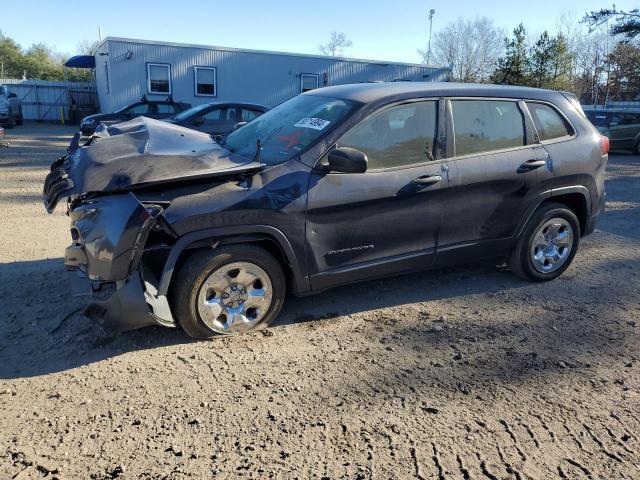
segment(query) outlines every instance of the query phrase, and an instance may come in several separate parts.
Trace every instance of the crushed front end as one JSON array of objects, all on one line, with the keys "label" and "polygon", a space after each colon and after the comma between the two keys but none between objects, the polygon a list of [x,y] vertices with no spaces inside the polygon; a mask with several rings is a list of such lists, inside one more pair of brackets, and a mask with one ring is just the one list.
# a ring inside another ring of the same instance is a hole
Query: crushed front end
[{"label": "crushed front end", "polygon": [[[141,260],[150,232],[160,232],[168,238],[173,236],[162,218],[163,206],[155,204],[143,204],[131,193],[89,199],[75,200],[70,204],[71,232],[72,243],[65,249],[65,265],[70,275],[73,294],[92,296],[84,314],[106,327],[115,330],[129,330],[155,324],[175,326],[166,297],[157,295],[157,281],[152,270],[143,268]],[[162,245],[155,245],[151,248],[162,249]]]}]

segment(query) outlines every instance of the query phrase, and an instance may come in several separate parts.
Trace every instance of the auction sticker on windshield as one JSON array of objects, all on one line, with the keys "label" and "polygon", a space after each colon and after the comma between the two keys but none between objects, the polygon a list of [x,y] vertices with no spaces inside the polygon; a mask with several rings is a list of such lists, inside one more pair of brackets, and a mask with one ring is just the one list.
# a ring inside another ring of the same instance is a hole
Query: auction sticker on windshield
[{"label": "auction sticker on windshield", "polygon": [[316,130],[322,130],[332,122],[323,119],[312,117],[306,117],[297,122],[294,126],[298,127],[315,129]]}]

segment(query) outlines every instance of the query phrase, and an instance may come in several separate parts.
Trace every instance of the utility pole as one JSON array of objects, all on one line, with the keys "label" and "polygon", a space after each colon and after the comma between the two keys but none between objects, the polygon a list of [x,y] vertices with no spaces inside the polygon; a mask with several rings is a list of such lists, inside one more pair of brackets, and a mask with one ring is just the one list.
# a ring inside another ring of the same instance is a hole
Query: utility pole
[{"label": "utility pole", "polygon": [[427,53],[425,62],[427,66],[429,65],[431,53],[431,40],[432,32],[433,18],[435,14],[435,9],[430,9],[429,16],[429,36]]}]

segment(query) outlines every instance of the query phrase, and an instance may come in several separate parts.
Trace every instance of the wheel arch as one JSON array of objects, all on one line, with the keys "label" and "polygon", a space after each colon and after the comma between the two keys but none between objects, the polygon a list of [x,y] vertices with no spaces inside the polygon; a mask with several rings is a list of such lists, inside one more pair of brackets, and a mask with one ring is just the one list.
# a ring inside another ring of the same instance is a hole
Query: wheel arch
[{"label": "wheel arch", "polygon": [[579,185],[557,188],[545,193],[537,204],[528,213],[519,226],[517,233],[516,238],[520,237],[530,219],[533,215],[543,204],[553,202],[561,204],[567,207],[575,214],[578,219],[580,227],[580,236],[584,235],[588,227],[589,220],[591,215],[591,195],[587,187]]},{"label": "wheel arch", "polygon": [[294,293],[303,293],[309,290],[309,281],[300,268],[300,263],[291,244],[283,233],[275,227],[263,225],[255,226],[239,226],[208,229],[191,232],[180,237],[171,250],[163,269],[159,284],[158,295],[164,295],[168,293],[175,272],[190,250],[215,247],[222,245],[248,243],[260,245],[276,257],[281,263],[287,279],[288,288]]}]

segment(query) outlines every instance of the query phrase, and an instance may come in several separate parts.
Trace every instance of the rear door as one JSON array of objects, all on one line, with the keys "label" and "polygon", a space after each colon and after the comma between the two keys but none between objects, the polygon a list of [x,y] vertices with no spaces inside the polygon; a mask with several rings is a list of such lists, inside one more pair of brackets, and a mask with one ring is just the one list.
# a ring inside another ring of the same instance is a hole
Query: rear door
[{"label": "rear door", "polygon": [[553,176],[547,153],[541,144],[535,142],[526,124],[530,122],[524,103],[513,99],[451,99],[448,103],[449,137],[453,139],[452,156],[449,160],[450,182],[446,213],[441,226],[437,265],[474,258],[484,254],[501,253],[501,249],[510,247],[508,239],[513,235],[524,216],[546,188],[550,188],[550,183]]},{"label": "rear door", "polygon": [[621,113],[613,113],[606,135],[610,138],[612,149],[618,149],[629,150],[634,148],[640,128],[640,115],[633,113]]}]

